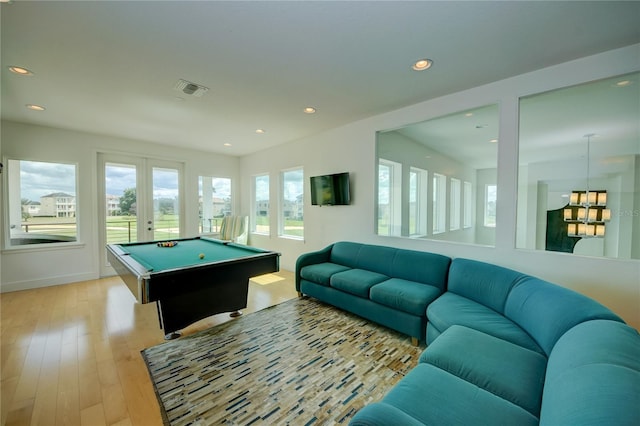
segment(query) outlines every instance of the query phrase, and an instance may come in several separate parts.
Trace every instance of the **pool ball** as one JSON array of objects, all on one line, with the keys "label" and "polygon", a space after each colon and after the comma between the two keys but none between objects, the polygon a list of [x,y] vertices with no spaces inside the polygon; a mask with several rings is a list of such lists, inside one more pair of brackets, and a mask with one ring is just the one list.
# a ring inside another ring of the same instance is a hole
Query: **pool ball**
[{"label": "pool ball", "polygon": [[200,259],[204,259],[205,256],[204,253],[200,253],[199,256]]}]

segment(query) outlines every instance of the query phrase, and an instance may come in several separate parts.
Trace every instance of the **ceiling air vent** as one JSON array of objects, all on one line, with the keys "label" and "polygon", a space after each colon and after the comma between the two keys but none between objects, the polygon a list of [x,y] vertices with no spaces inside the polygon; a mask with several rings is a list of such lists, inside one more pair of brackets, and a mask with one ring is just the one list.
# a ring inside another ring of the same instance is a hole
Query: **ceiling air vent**
[{"label": "ceiling air vent", "polygon": [[175,84],[174,88],[188,95],[199,97],[203,96],[209,89],[209,88],[200,85],[181,79]]}]

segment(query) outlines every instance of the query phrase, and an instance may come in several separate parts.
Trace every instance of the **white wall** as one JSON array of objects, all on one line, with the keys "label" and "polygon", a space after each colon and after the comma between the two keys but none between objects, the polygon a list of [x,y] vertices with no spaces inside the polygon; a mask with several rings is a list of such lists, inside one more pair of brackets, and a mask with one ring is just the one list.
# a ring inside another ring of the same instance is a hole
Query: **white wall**
[{"label": "white wall", "polygon": [[[72,163],[77,164],[78,182],[77,195],[79,215],[78,219],[79,243],[53,247],[40,246],[36,248],[27,246],[2,251],[2,269],[0,273],[0,288],[2,292],[53,285],[98,278],[100,265],[99,259],[98,186],[98,153],[103,152],[170,160],[184,163],[185,192],[184,196],[185,212],[192,212],[185,217],[185,236],[198,235],[198,175],[230,177],[238,182],[239,158],[131,140],[121,139],[105,136],[4,121],[1,130],[3,163],[9,158],[27,160]],[[234,195],[237,209],[239,196],[237,188]],[[3,203],[3,220],[7,212],[6,203]],[[1,227],[6,230],[6,219]]]},{"label": "white wall", "polygon": [[[272,217],[272,236],[251,235],[250,240],[255,245],[282,252],[281,264],[283,268],[292,270],[299,254],[321,248],[335,241],[348,240],[436,252],[455,257],[468,257],[510,267],[566,286],[596,299],[608,306],[636,328],[640,328],[640,262],[636,260],[622,260],[585,257],[576,255],[514,248],[516,239],[518,104],[519,97],[640,70],[640,44],[559,65],[450,95],[358,121],[332,130],[244,157],[240,161],[242,180],[242,212],[250,214],[250,177],[255,174],[269,172],[272,180],[272,206],[280,170],[296,166],[304,167],[306,192],[308,192],[308,176],[346,171],[351,172],[353,203],[349,206],[319,208],[310,205],[309,196],[305,193],[305,241],[277,238],[277,222]],[[376,131],[393,128],[496,102],[500,103],[500,127],[498,161],[498,222],[494,248],[441,241],[376,236],[374,230],[374,215],[376,166],[375,139]]]}]

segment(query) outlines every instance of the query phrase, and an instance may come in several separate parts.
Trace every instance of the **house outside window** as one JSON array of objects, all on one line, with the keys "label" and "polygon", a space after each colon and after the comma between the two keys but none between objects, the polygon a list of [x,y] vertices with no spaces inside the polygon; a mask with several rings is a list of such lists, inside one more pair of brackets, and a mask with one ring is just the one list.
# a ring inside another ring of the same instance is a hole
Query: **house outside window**
[{"label": "house outside window", "polygon": [[78,240],[76,187],[77,166],[72,164],[9,159],[7,163],[9,216],[8,225],[9,247],[16,246],[39,244],[74,242]]}]

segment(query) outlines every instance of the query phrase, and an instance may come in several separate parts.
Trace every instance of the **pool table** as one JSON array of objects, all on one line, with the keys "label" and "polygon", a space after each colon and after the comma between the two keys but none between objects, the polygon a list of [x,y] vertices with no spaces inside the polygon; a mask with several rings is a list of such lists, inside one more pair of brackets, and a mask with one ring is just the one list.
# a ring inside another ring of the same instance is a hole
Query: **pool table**
[{"label": "pool table", "polygon": [[190,324],[206,317],[223,312],[232,312],[236,313],[247,306],[248,285],[251,277],[279,271],[279,253],[203,237],[172,240],[173,246],[167,246],[167,241],[158,241],[107,245],[107,256],[110,263],[133,294],[139,303],[157,303],[160,326],[168,338],[177,337],[178,331]]}]

